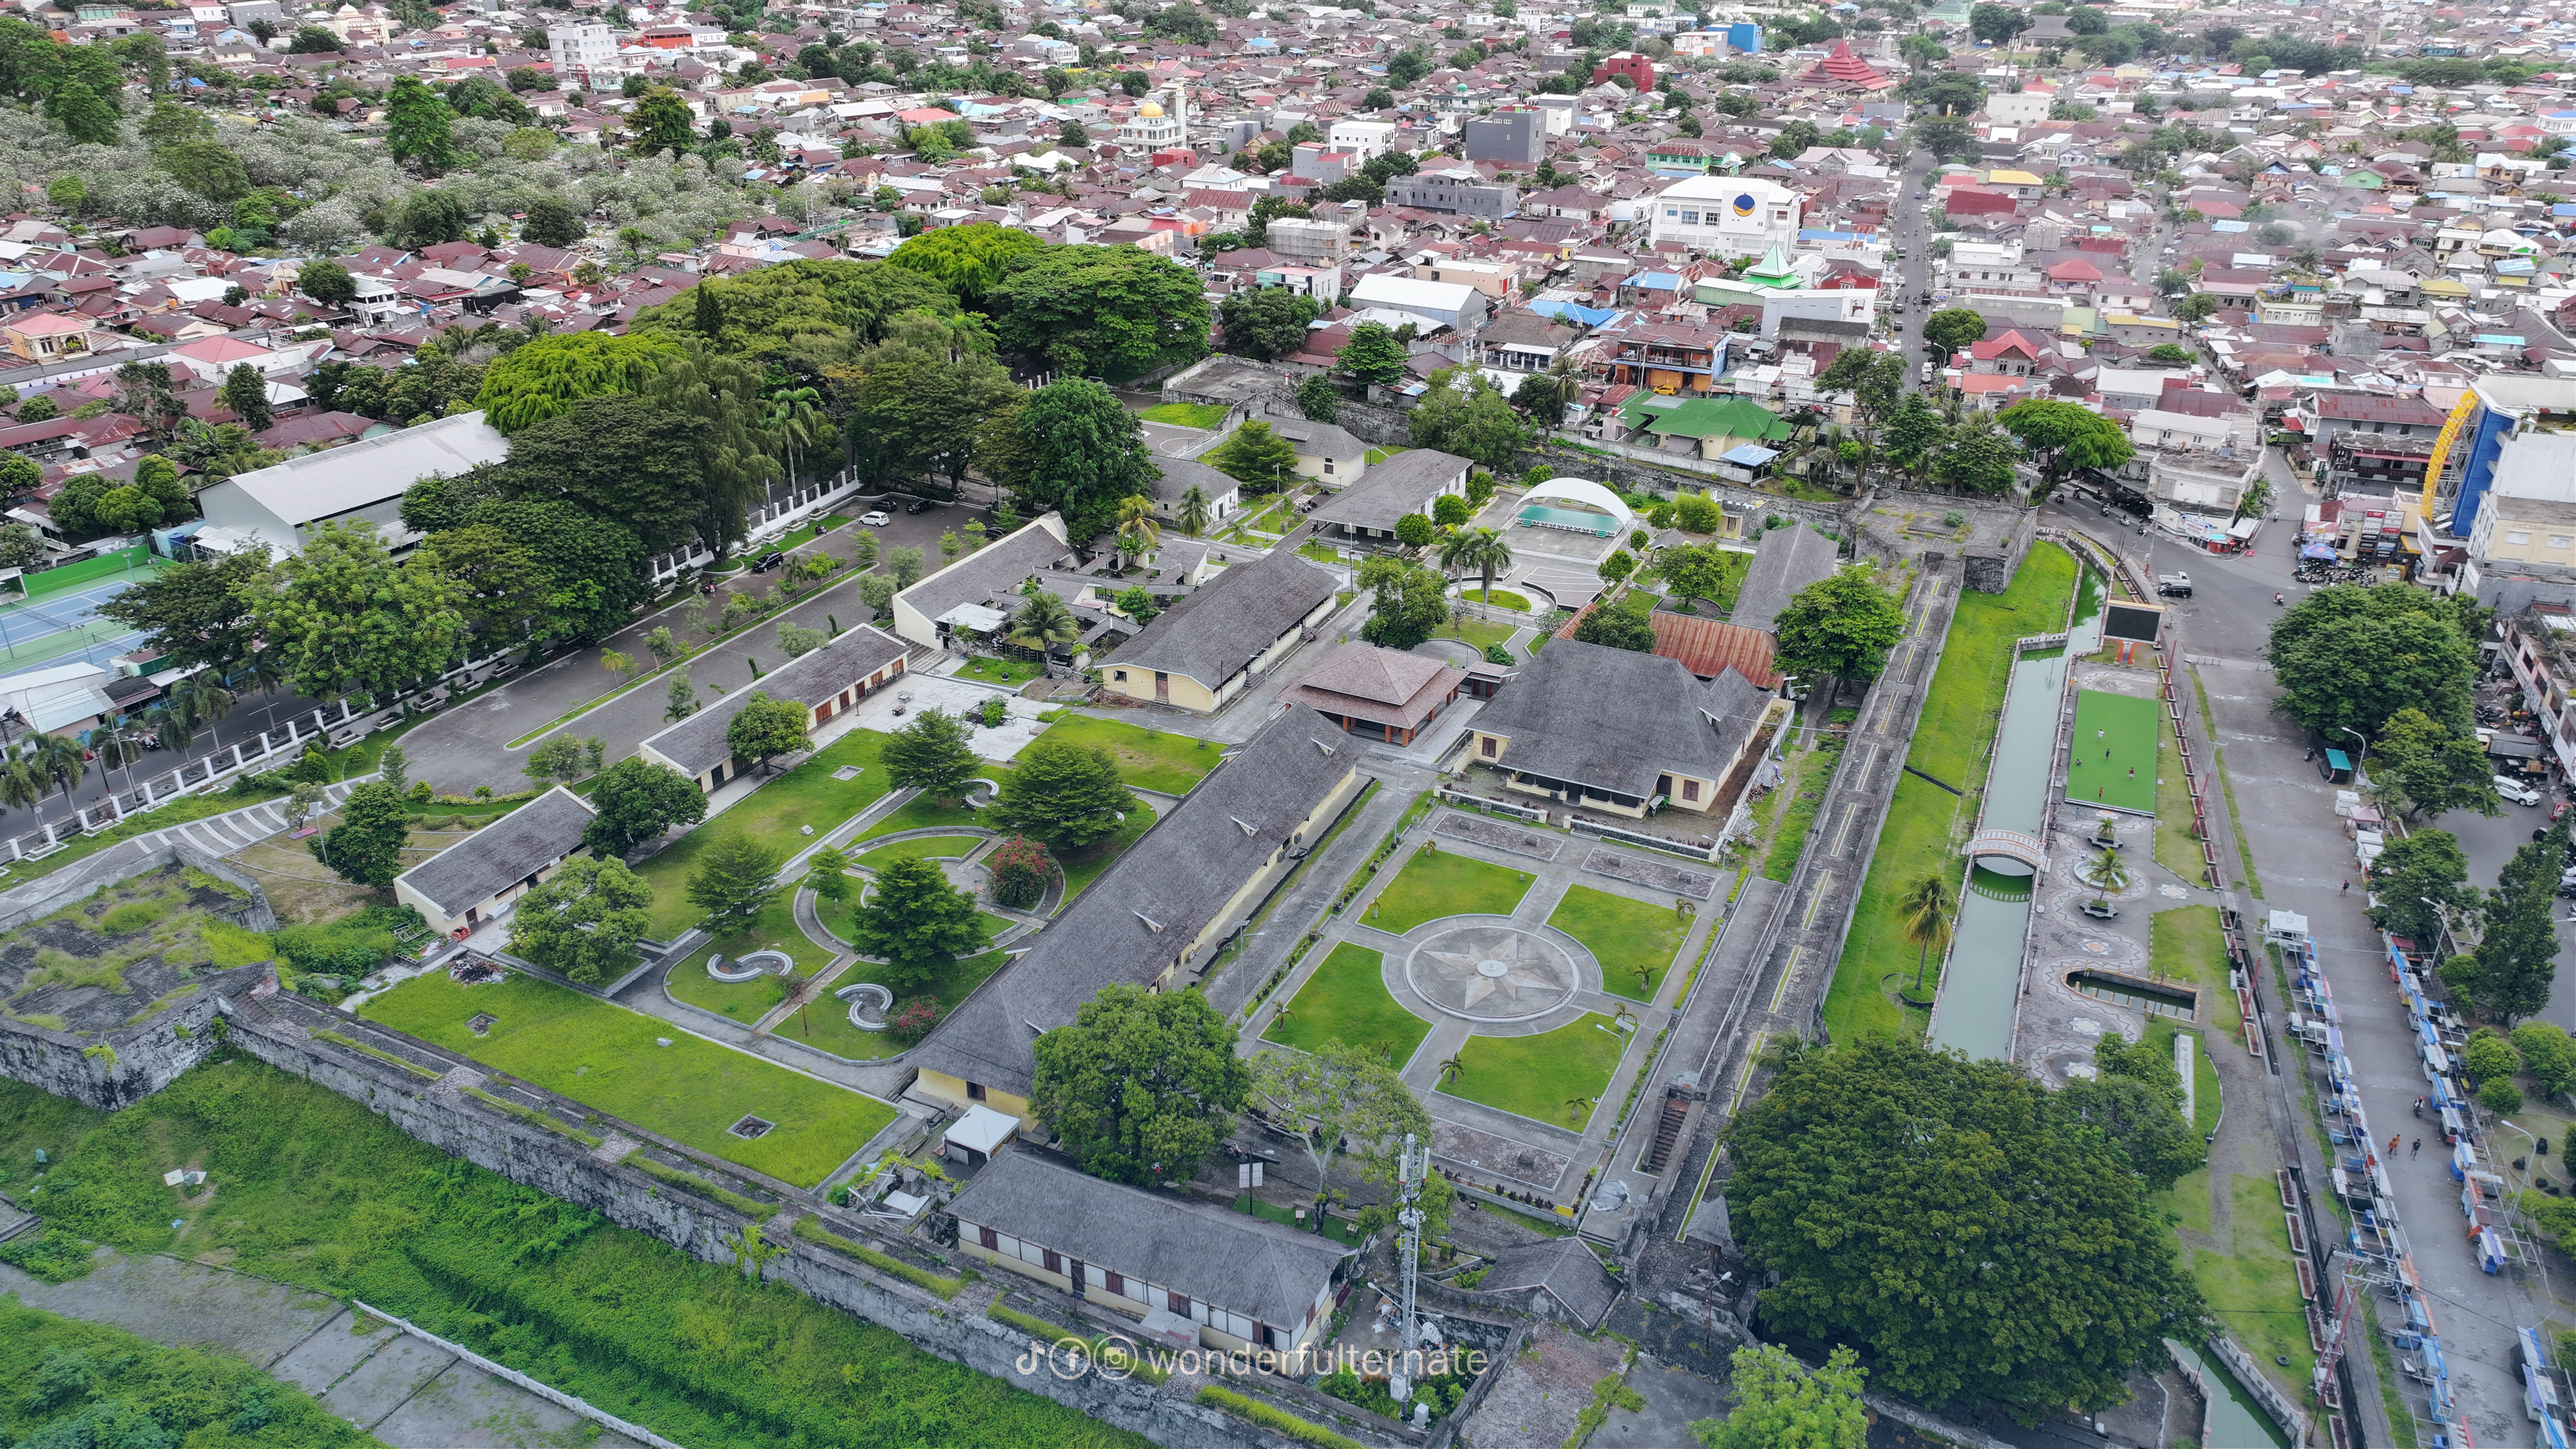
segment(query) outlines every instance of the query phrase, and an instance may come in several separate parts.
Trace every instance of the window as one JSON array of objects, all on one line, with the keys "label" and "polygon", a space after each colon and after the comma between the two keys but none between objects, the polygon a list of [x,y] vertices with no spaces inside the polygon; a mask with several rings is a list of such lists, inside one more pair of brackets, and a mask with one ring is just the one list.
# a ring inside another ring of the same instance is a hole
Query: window
[{"label": "window", "polygon": [[978,1226],[978,1232],[980,1245],[989,1250],[998,1250],[999,1245],[997,1232],[993,1227]]},{"label": "window", "polygon": [[1481,756],[1488,759],[1498,757],[1498,742],[1495,738],[1488,736],[1480,736]]},{"label": "window", "polygon": [[986,1093],[984,1086],[979,1083],[967,1082],[966,1087],[970,1100],[981,1101],[986,1099]]},{"label": "window", "polygon": [[2576,545],[2576,538],[2569,535],[2549,535],[2548,540],[2548,546],[2553,549],[2567,549]]},{"label": "window", "polygon": [[1701,782],[1696,780],[1686,779],[1682,783],[1682,798],[1686,801],[1696,801],[1700,798]]},{"label": "window", "polygon": [[1114,1271],[1103,1270],[1104,1284],[1105,1290],[1114,1296],[1126,1297],[1123,1275]]},{"label": "window", "polygon": [[1113,679],[1117,682],[1125,682],[1127,679],[1127,672],[1122,669],[1113,672]]},{"label": "window", "polygon": [[1057,1251],[1050,1249],[1045,1249],[1042,1253],[1042,1265],[1045,1270],[1052,1273],[1061,1273],[1063,1269],[1062,1262]]},{"label": "window", "polygon": [[2510,544],[2520,545],[2529,543],[2531,535],[2527,530],[2510,530],[2506,536],[2506,541]]}]

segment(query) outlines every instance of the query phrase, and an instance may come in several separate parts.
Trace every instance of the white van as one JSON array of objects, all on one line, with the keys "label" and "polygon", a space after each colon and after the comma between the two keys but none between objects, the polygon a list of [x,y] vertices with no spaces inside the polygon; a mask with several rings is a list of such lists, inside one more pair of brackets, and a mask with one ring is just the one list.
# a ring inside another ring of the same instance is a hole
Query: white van
[{"label": "white van", "polygon": [[2500,775],[2490,776],[2500,798],[2519,805],[2536,807],[2542,803],[2542,796],[2538,791],[2522,781]]}]

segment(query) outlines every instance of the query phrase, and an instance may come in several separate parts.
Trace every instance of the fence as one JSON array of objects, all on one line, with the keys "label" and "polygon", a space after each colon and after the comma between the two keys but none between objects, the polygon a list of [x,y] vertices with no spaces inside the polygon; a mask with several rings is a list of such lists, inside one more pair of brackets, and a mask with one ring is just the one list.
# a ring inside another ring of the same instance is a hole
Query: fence
[{"label": "fence", "polygon": [[504,1380],[610,1430],[657,1449],[683,1449],[677,1443],[588,1404],[584,1399],[561,1391],[395,1316],[352,1298],[353,1306],[439,1349],[452,1354],[485,1373]]}]

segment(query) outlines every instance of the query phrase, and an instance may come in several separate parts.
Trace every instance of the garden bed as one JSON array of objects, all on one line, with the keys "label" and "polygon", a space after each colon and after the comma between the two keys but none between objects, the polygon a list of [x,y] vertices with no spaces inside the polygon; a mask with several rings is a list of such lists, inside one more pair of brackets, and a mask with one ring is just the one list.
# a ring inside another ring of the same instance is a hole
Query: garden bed
[{"label": "garden bed", "polygon": [[1692,925],[1692,918],[1660,906],[1577,884],[1569,888],[1547,923],[1575,938],[1591,952],[1601,967],[1604,992],[1640,1002],[1652,1002],[1656,985],[1670,967]]},{"label": "garden bed", "polygon": [[[886,735],[854,729],[792,769],[777,774],[750,795],[635,867],[635,873],[656,891],[647,936],[668,941],[696,924],[704,913],[686,898],[687,879],[707,841],[720,832],[737,829],[784,861],[886,795],[890,783],[879,754]],[[834,779],[836,771],[857,766],[861,773],[847,780]]]},{"label": "garden bed", "polygon": [[[865,981],[889,986],[888,969],[883,963],[859,961],[824,985],[800,1013],[781,1018],[769,1035],[802,1044],[849,1060],[877,1060],[899,1054],[908,1047],[885,1031],[865,1032],[848,1021],[848,1002],[832,994],[842,988]],[[920,988],[897,993],[897,1006],[922,994],[936,997],[942,1019],[1008,960],[1006,952],[989,951],[957,961],[925,990]]]}]

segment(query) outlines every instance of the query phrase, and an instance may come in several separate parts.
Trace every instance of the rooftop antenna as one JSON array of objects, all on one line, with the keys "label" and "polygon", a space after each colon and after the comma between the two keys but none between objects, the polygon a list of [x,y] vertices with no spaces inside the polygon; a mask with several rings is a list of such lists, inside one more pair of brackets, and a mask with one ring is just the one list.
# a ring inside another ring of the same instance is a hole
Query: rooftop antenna
[{"label": "rooftop antenna", "polygon": [[1416,1313],[1417,1284],[1416,1279],[1421,1227],[1425,1218],[1418,1201],[1429,1152],[1426,1145],[1417,1150],[1416,1135],[1407,1133],[1400,1155],[1398,1189],[1400,1207],[1396,1218],[1401,1230],[1398,1249],[1401,1290],[1397,1352],[1390,1373],[1390,1396],[1399,1404],[1412,1398],[1412,1385],[1407,1371],[1420,1344]]}]

